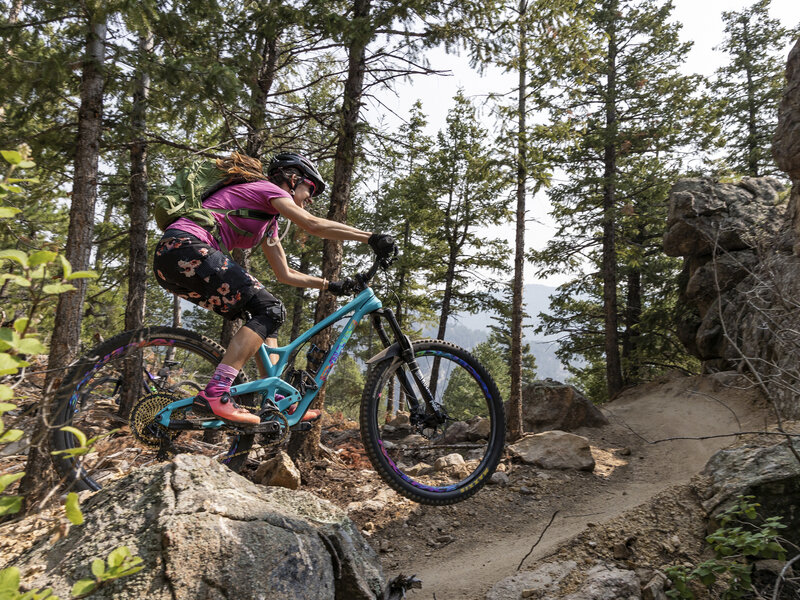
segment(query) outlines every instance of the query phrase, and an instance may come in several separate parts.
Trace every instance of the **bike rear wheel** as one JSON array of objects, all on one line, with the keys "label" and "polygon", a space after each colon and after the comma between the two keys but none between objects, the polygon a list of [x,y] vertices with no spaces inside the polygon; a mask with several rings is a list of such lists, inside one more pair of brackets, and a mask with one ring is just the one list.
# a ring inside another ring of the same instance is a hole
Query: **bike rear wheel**
[{"label": "bike rear wheel", "polygon": [[424,504],[443,505],[459,502],[475,494],[488,480],[501,458],[505,439],[505,421],[503,404],[497,387],[489,373],[469,352],[450,343],[439,340],[413,341],[413,350],[424,380],[435,400],[441,404],[449,417],[444,424],[434,428],[412,423],[403,409],[407,399],[400,383],[404,372],[418,399],[423,397],[413,380],[406,365],[399,356],[385,359],[371,368],[363,394],[360,420],[362,440],[368,456],[382,478],[393,488],[405,497]]},{"label": "bike rear wheel", "polygon": [[[126,393],[133,389],[132,395],[137,400],[152,394],[168,394],[176,399],[194,396],[210,378],[224,353],[224,348],[209,338],[187,330],[164,327],[155,327],[124,332],[100,344],[84,356],[69,372],[55,394],[53,412],[53,430],[51,441],[54,451],[79,447],[78,439],[71,433],[59,430],[65,426],[77,427],[89,438],[117,429],[115,433],[96,441],[93,452],[74,459],[64,455],[53,456],[55,466],[60,475],[73,482],[74,489],[99,490],[104,482],[133,469],[155,462],[158,449],[143,443],[132,434],[130,425],[118,415],[119,405]],[[224,431],[206,432],[186,431],[175,442],[180,450],[214,456],[238,473],[246,461],[254,436],[230,434]],[[246,376],[242,372],[234,383],[246,382]],[[124,368],[127,360],[137,366]]]}]

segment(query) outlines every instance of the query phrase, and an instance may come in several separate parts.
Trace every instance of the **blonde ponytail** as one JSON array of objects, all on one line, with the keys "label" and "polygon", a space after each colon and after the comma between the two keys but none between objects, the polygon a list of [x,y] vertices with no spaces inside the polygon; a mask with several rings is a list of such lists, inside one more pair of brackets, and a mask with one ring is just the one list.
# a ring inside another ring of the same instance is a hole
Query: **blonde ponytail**
[{"label": "blonde ponytail", "polygon": [[218,169],[238,178],[242,178],[247,181],[267,180],[267,178],[263,173],[263,166],[260,160],[234,152],[228,158],[216,160],[216,165]]}]

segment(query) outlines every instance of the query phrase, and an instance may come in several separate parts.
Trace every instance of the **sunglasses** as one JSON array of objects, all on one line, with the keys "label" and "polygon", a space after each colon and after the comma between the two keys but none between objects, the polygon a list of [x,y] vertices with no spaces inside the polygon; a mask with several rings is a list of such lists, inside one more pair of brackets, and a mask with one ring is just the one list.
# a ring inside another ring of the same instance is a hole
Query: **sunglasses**
[{"label": "sunglasses", "polygon": [[316,186],[314,182],[311,180],[306,178],[302,180],[303,183],[307,183],[309,185],[310,189],[310,195],[312,198],[315,194],[316,190]]}]

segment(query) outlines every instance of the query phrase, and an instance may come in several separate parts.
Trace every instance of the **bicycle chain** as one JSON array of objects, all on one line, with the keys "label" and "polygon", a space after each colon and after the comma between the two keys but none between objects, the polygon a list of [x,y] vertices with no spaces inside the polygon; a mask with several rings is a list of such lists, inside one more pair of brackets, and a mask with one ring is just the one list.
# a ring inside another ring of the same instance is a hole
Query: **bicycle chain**
[{"label": "bicycle chain", "polygon": [[[252,446],[246,450],[234,453],[235,454],[229,456],[227,455],[219,459],[219,462],[223,462],[223,460],[230,460],[238,456],[245,455],[258,450],[275,446],[281,444],[284,440],[288,438],[290,431],[287,417],[278,411],[270,413],[270,417],[276,417],[283,422],[280,436],[276,439],[266,444],[260,444]],[[248,406],[247,408],[256,408]]]},{"label": "bicycle chain", "polygon": [[[162,436],[169,436],[168,445],[172,447],[172,441],[177,438],[181,431],[173,431],[154,421],[159,412],[171,403],[179,399],[178,397],[168,393],[158,392],[146,396],[135,404],[131,412],[130,424],[132,433],[138,441],[152,448],[160,448]],[[239,452],[219,458],[218,463],[246,454],[281,444],[286,440],[290,432],[287,417],[278,411],[271,411],[268,415],[269,420],[275,418],[281,421],[281,433],[277,438],[265,444],[258,444]],[[253,405],[239,404],[252,412],[260,407]]]}]

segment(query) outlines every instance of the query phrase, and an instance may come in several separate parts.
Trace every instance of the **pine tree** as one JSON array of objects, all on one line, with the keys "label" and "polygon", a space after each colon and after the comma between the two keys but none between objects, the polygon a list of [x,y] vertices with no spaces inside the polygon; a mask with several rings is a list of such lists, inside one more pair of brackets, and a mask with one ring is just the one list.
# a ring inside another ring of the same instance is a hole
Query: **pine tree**
[{"label": "pine tree", "polygon": [[[688,146],[705,144],[713,132],[704,103],[696,91],[702,87],[700,77],[680,75],[677,70],[690,47],[678,40],[679,25],[670,22],[671,2],[658,5],[650,0],[602,0],[591,18],[589,34],[594,50],[585,56],[576,56],[565,84],[569,98],[552,112],[557,123],[574,133],[559,150],[568,181],[550,191],[559,230],[543,252],[532,253],[541,274],[577,272],[587,263],[592,272],[562,287],[553,304],[554,316],[544,320],[544,331],[567,334],[562,343],[562,356],[583,357],[589,365],[573,368],[580,376],[604,370],[603,386],[594,385],[595,399],[614,397],[625,385],[639,381],[641,365],[651,361],[639,351],[656,345],[645,343],[643,337],[662,335],[670,324],[669,306],[663,306],[656,318],[662,325],[650,333],[642,327],[641,317],[657,305],[647,306],[655,297],[652,290],[643,288],[647,282],[662,282],[677,276],[677,266],[658,260],[661,233],[664,225],[666,189],[682,169],[682,154]],[[652,277],[654,268],[667,269]]]},{"label": "pine tree", "polygon": [[771,156],[771,141],[777,122],[777,110],[784,84],[785,58],[782,53],[787,45],[800,34],[800,27],[793,30],[782,26],[779,20],[770,18],[769,11],[771,0],[760,0],[740,11],[726,11],[722,13],[725,36],[723,43],[717,48],[729,55],[729,62],[717,71],[714,89],[718,97],[720,117],[724,125],[728,167],[735,172],[756,177],[778,172]]}]

